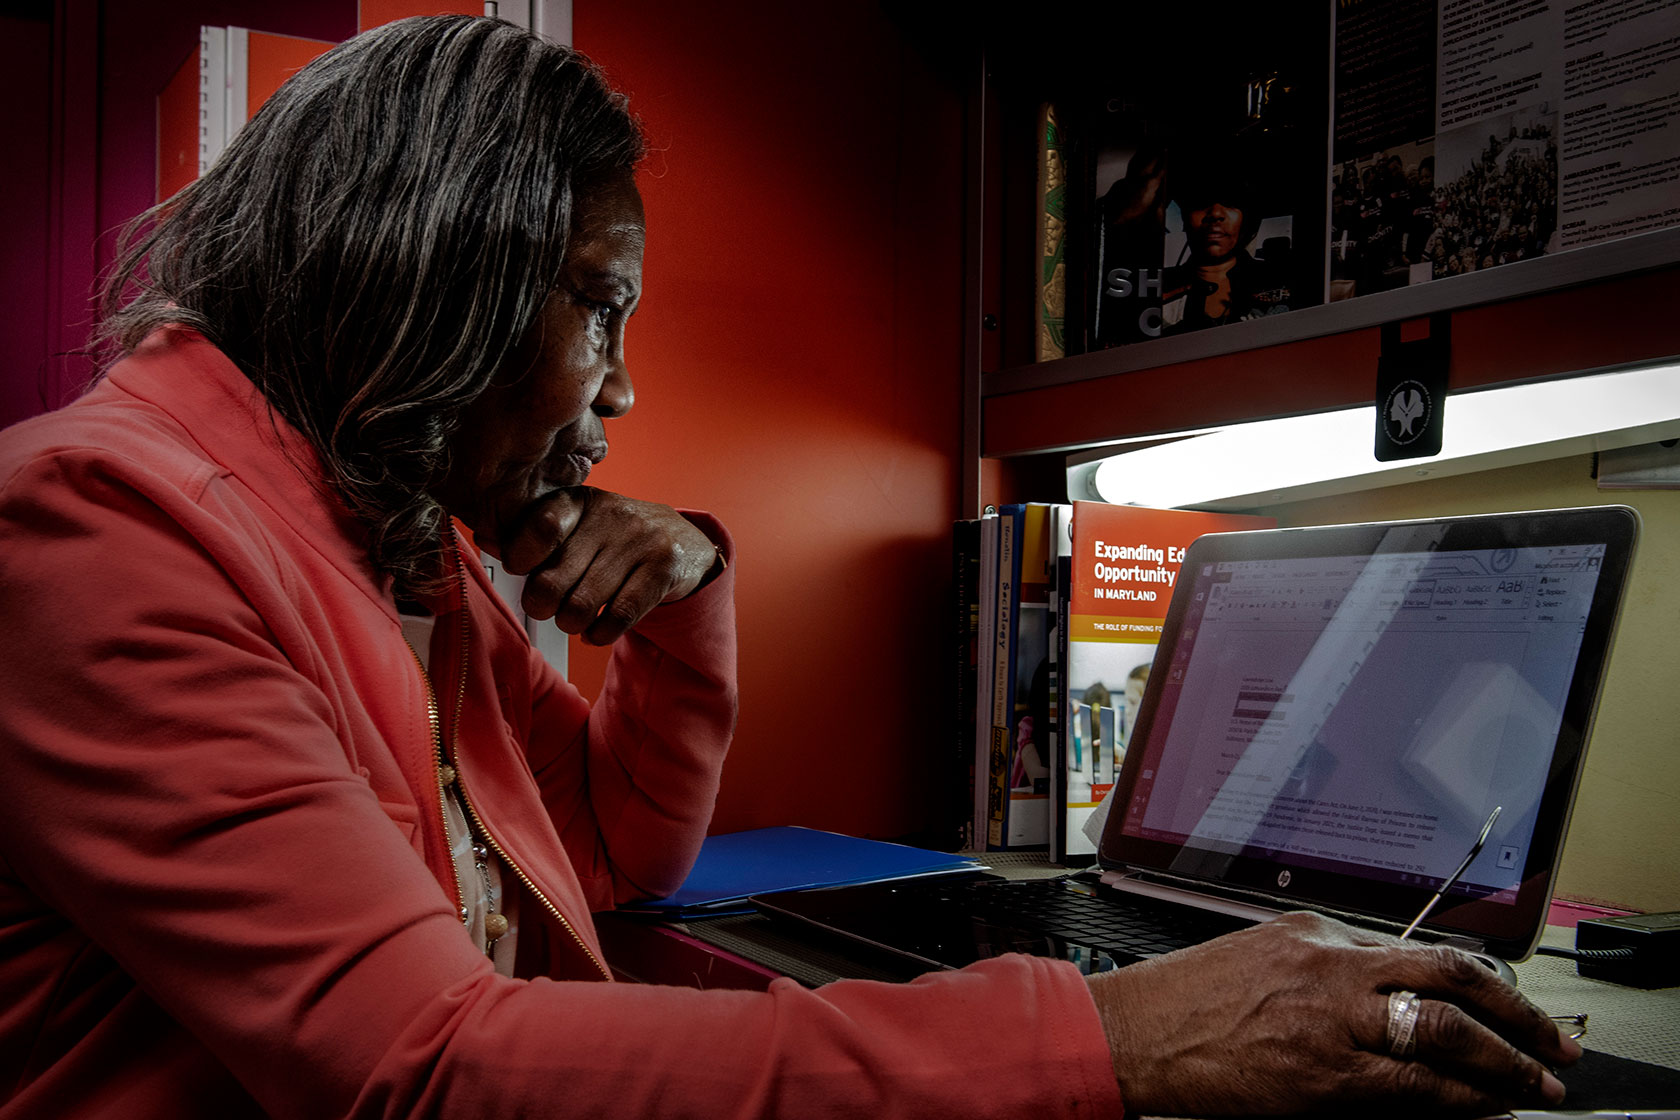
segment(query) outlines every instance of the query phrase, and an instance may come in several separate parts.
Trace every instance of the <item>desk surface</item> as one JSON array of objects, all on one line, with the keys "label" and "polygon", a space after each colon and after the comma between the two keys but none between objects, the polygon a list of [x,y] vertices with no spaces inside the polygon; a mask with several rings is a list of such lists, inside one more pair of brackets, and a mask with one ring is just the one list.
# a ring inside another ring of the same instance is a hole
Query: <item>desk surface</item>
[{"label": "desk surface", "polygon": [[[1550,956],[1538,955],[1514,966],[1520,990],[1551,1014],[1588,1014],[1588,1033],[1582,1044],[1600,1052],[1680,1069],[1680,987],[1642,990],[1578,976],[1573,960]],[[1574,929],[1550,925],[1542,938],[1542,943],[1568,948],[1574,945]]]},{"label": "desk surface", "polygon": [[[1571,960],[1539,955],[1514,966],[1521,990],[1551,1014],[1588,1014],[1588,1034],[1584,1043],[1598,1052],[1680,1069],[1680,987],[1644,991],[1578,976]],[[761,966],[772,974],[787,975],[813,987],[840,978],[903,980],[910,976],[824,951],[786,933],[775,924],[755,914],[690,922],[685,931],[692,937]],[[1566,947],[1573,944],[1573,929],[1550,926],[1542,942]]]},{"label": "desk surface", "polygon": [[[602,935],[629,961],[655,962],[660,974],[651,975],[632,966],[624,969],[629,978],[717,986],[762,987],[776,976],[788,976],[814,987],[841,977],[907,981],[913,973],[884,962],[869,962],[827,951],[793,935],[759,915],[703,919],[666,930],[687,944],[685,948],[669,937],[655,944],[645,937],[646,923],[610,921]],[[1538,954],[1515,967],[1521,990],[1552,1014],[1588,1014],[1587,1047],[1600,1053],[1680,1069],[1680,987],[1645,991],[1578,976],[1572,960]],[[988,853],[984,858],[996,872],[1013,877],[1029,877],[1063,872],[1044,863],[1042,855]],[[1546,930],[1541,943],[1565,947],[1573,946],[1574,929],[1554,925]],[[609,943],[609,958],[619,955]]]},{"label": "desk surface", "polygon": [[[887,962],[871,962],[825,950],[755,913],[679,924],[657,924],[629,915],[597,915],[606,953],[623,979],[698,987],[746,987],[759,990],[783,975],[814,987],[845,977],[907,982],[913,972],[897,971]],[[1610,1055],[1597,1065],[1585,1059],[1575,1072],[1586,1078],[1586,1092],[1612,1083],[1605,1076],[1623,1076],[1641,1066],[1625,1066],[1606,1072],[1603,1064],[1622,1058],[1680,1070],[1680,986],[1646,991],[1578,976],[1572,960],[1538,954],[1515,967],[1519,988],[1551,1014],[1588,1014],[1588,1057]],[[1043,859],[987,857],[994,870],[1019,878],[1048,873]],[[1555,925],[1547,928],[1541,943],[1572,947],[1575,930]],[[1662,1107],[1673,1107],[1668,1088],[1650,1089],[1650,1070],[1636,1083],[1664,1098]]]}]

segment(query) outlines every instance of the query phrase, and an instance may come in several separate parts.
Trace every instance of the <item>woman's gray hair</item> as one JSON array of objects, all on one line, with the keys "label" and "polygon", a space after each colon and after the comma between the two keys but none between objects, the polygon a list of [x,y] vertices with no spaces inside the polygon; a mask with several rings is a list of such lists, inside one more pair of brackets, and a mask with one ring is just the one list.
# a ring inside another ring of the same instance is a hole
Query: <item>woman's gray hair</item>
[{"label": "woman's gray hair", "polygon": [[101,293],[100,343],[128,353],[151,331],[170,322],[195,328],[226,353],[319,453],[329,484],[368,529],[370,559],[408,591],[436,588],[446,512],[425,491],[447,466],[446,442],[460,416],[521,344],[561,271],[576,197],[595,183],[632,170],[645,150],[638,125],[595,67],[584,57],[500,20],[448,15],[404,20],[364,33],[317,58],[271,96],[206,174],[129,225],[123,251]]}]

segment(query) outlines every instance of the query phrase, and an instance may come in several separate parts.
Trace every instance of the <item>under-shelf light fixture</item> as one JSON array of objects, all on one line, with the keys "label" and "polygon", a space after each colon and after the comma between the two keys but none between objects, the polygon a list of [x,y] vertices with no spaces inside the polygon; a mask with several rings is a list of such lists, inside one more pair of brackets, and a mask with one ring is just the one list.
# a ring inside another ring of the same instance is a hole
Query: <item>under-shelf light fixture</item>
[{"label": "under-shelf light fixture", "polygon": [[1069,493],[1074,497],[1153,507],[1241,510],[1376,487],[1680,438],[1680,361],[1457,393],[1447,398],[1442,450],[1432,457],[1383,462],[1373,457],[1375,415],[1372,406],[1260,421],[1157,437],[1139,449],[1069,465]]}]

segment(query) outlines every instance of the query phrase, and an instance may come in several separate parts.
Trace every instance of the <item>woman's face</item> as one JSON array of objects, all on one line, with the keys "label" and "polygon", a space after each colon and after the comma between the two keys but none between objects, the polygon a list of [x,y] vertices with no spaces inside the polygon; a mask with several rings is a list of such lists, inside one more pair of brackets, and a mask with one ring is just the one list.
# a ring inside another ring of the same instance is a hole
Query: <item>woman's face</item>
[{"label": "woman's face", "polygon": [[627,173],[577,198],[567,254],[557,286],[544,305],[529,337],[484,393],[467,408],[449,445],[450,466],[432,495],[473,531],[477,543],[495,556],[532,502],[558,489],[581,485],[608,450],[603,421],[627,413],[635,399],[623,352],[625,323],[639,301],[645,232],[644,210],[632,177]]}]

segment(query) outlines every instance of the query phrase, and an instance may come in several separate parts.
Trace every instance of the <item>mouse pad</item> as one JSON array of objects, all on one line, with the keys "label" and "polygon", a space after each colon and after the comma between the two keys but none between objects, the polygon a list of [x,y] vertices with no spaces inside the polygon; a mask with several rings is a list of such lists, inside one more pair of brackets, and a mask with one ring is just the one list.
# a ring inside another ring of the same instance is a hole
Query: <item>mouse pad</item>
[{"label": "mouse pad", "polygon": [[1618,1109],[1622,1110],[1672,1108],[1680,1104],[1680,1070],[1587,1050],[1576,1065],[1560,1072],[1558,1076],[1566,1086],[1567,1096],[1562,1107],[1569,1110]]}]

